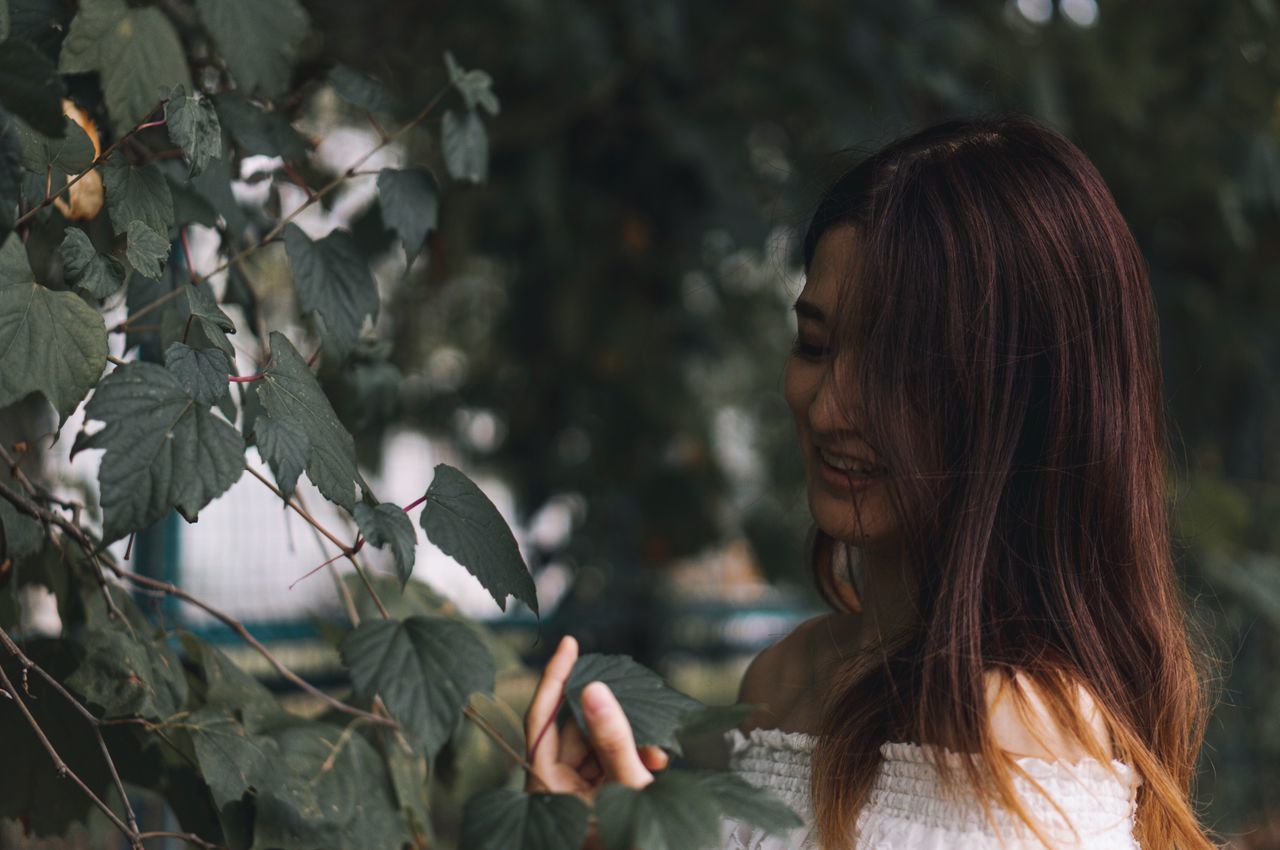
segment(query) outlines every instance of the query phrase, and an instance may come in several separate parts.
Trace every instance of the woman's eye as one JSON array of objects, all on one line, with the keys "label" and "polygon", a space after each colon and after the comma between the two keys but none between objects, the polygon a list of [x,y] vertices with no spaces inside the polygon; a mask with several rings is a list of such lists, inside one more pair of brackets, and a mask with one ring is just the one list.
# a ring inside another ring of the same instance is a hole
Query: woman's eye
[{"label": "woman's eye", "polygon": [[823,356],[829,351],[828,347],[809,344],[797,338],[792,347],[792,353],[808,359],[817,359]]}]

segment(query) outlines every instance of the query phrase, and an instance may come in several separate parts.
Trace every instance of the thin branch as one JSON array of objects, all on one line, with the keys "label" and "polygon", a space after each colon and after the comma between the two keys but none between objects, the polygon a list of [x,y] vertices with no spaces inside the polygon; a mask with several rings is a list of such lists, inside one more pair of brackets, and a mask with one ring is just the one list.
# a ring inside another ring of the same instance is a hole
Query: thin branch
[{"label": "thin branch", "polygon": [[57,772],[60,777],[70,777],[75,783],[121,832],[130,838],[132,846],[139,847],[138,834],[119,818],[115,813],[65,762],[49,740],[38,722],[31,713],[17,688],[12,683],[2,665],[0,665],[0,683],[19,709],[41,744],[53,760]]},{"label": "thin branch", "polygon": [[[107,161],[111,155],[123,144],[141,130],[152,126],[156,126],[156,122],[146,123],[144,118],[144,123],[139,124],[118,139],[99,154],[84,171],[77,174],[67,182],[63,188],[58,192],[48,196],[39,204],[17,219],[13,226],[15,230],[51,203],[64,192],[68,190],[95,169]],[[148,117],[167,103],[168,98],[164,98],[147,113]]]},{"label": "thin branch", "polygon": [[297,512],[301,517],[315,528],[340,549],[342,553],[352,564],[370,596],[384,619],[390,619],[390,614],[363,568],[354,556],[357,550],[346,545],[316,520],[303,508],[292,500],[286,499],[283,492],[261,474],[250,467],[245,467],[250,473]]},{"label": "thin branch", "polygon": [[203,279],[221,271],[279,237],[287,225],[303,212],[339,186],[377,153],[426,119],[437,104],[454,85],[450,83],[445,86],[411,119],[393,133],[385,136],[372,148],[341,173],[337,175],[328,183],[308,196],[306,200],[280,221],[257,242],[243,249],[207,275]]},{"label": "thin branch", "polygon": [[113,355],[109,354],[105,358],[114,365],[119,366],[127,365],[127,361]]},{"label": "thin branch", "polygon": [[101,732],[102,722],[71,694],[51,675],[27,656],[4,630],[0,628],[0,640],[12,655],[16,657],[25,670],[33,670],[69,704],[92,727],[95,737],[111,776],[114,785],[124,805],[129,828],[132,834],[136,835],[138,831],[136,816],[130,802],[119,773]]}]

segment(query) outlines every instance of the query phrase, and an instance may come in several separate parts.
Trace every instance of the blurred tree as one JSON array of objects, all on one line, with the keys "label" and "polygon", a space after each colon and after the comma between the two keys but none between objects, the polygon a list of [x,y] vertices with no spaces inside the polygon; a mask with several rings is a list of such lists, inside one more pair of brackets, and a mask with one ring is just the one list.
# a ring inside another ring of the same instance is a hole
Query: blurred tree
[{"label": "blurred tree", "polygon": [[[605,581],[584,582],[580,602],[649,619],[653,612],[620,598],[625,592],[648,593],[650,568],[743,530],[772,576],[806,582],[798,548],[809,518],[779,378],[791,332],[786,301],[798,291],[794,239],[822,185],[850,157],[924,123],[975,110],[1022,109],[1066,131],[1093,159],[1109,182],[1148,259],[1160,307],[1186,575],[1227,671],[1226,699],[1211,730],[1201,791],[1214,825],[1235,830],[1280,807],[1280,586],[1275,559],[1280,552],[1280,280],[1280,41],[1275,2],[1194,0],[1154,7],[1131,0],[1022,0],[1016,3],[680,2],[669,0],[432,3],[382,0],[358,4],[316,0],[308,4],[327,38],[324,50],[408,93],[426,91],[427,60],[449,45],[464,65],[490,68],[503,95],[504,120],[495,122],[490,182],[452,197],[453,210],[395,296],[395,363],[409,379],[401,398],[408,421],[454,436],[513,485],[526,516],[557,493],[581,493],[589,510],[560,558],[605,569]],[[644,660],[645,621],[613,636]]]}]

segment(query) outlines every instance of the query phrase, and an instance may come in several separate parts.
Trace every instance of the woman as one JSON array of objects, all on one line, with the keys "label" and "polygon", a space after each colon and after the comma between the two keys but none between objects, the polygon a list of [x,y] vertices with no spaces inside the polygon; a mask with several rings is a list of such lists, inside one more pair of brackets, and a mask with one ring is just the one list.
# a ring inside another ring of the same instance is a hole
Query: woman
[{"label": "woman", "polygon": [[[795,417],[814,521],[808,550],[818,586],[833,612],[805,623],[752,661],[739,696],[759,708],[730,734],[731,764],[754,783],[772,787],[806,817],[808,827],[783,841],[726,820],[725,847],[924,848],[1211,848],[1190,804],[1190,786],[1208,712],[1204,672],[1193,649],[1172,565],[1166,505],[1166,446],[1156,317],[1144,259],[1100,175],[1079,149],[1061,135],[1018,114],[947,121],[896,141],[859,163],[825,192],[804,238],[806,284],[795,305],[799,332],[785,375],[785,395]],[[600,705],[584,733],[571,724],[539,747],[527,788],[590,793],[606,780],[642,786],[666,763],[661,751],[637,750],[625,717],[605,685],[592,684],[582,694]],[[553,711],[578,649],[568,637],[548,664],[525,721],[539,730]]]}]

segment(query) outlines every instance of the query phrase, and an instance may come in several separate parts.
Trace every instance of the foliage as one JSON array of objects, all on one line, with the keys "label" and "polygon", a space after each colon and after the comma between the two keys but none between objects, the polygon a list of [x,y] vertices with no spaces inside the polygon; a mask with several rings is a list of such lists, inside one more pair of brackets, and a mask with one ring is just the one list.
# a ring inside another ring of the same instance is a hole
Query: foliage
[{"label": "foliage", "polygon": [[[454,184],[483,181],[489,169],[487,120],[500,115],[490,76],[445,54],[430,101],[401,104],[374,78],[338,65],[314,79],[298,79],[298,51],[310,21],[295,0],[199,0],[191,6],[132,6],[120,0],[83,0],[71,17],[30,15],[2,0],[0,151],[0,406],[43,395],[63,421],[82,401],[92,426],[75,435],[72,452],[102,451],[95,505],[68,504],[22,470],[8,445],[0,448],[14,479],[0,482],[0,688],[0,745],[20,767],[1,778],[0,816],[20,819],[36,835],[59,834],[96,809],[136,846],[170,837],[204,848],[387,848],[433,841],[423,802],[440,756],[469,720],[526,770],[526,757],[470,705],[476,696],[495,696],[494,636],[457,615],[410,578],[417,533],[406,512],[425,502],[418,527],[475,576],[503,610],[510,595],[538,613],[536,587],[509,527],[483,492],[459,469],[440,463],[418,501],[404,508],[379,499],[359,470],[354,440],[312,368],[378,369],[390,356],[370,328],[382,306],[369,251],[351,230],[312,236],[295,219],[347,180],[375,153],[438,120],[438,153],[377,175],[382,215],[411,261],[422,253]],[[296,675],[238,621],[180,588],[125,569],[106,549],[176,511],[190,523],[244,475],[247,449],[255,447],[277,481],[260,480],[334,543],[362,577],[350,628],[337,640],[354,692],[343,701]],[[610,846],[676,834],[694,817],[702,830],[681,848],[714,844],[714,816],[726,810],[781,830],[800,821],[773,797],[727,775],[670,773],[640,795],[607,789],[594,809],[576,797],[485,788],[468,803],[463,832],[474,847],[494,847],[490,826],[524,847],[552,849],[581,842],[592,817]],[[677,732],[709,723],[704,708],[628,657],[587,654],[575,665],[568,704],[580,721],[579,691],[591,678],[611,682],[642,742],[678,749]],[[157,629],[126,589],[173,597],[228,624],[287,681],[320,704],[325,714],[302,717],[202,639]],[[377,128],[379,143],[345,171],[328,176],[292,123],[301,102],[325,90],[333,90]],[[271,251],[290,268],[297,308],[263,338],[256,372],[240,376],[228,335],[264,325],[249,269]],[[296,208],[241,209],[229,184],[251,154],[277,157],[267,175],[278,203],[283,182],[302,187],[307,198]],[[345,545],[290,498],[302,473],[360,528],[357,540]],[[57,596],[62,632],[38,641],[23,632],[20,587],[46,585]],[[177,834],[140,827],[130,799],[144,789],[164,799],[181,825]],[[188,246],[188,228],[197,221],[219,232],[217,267],[197,270]],[[398,579],[390,584],[367,577],[358,555],[365,542],[393,553]],[[103,315],[122,304],[127,316],[109,327]]]}]

